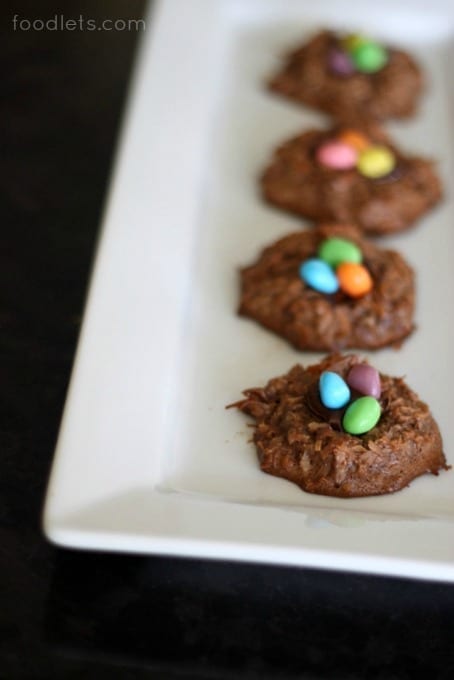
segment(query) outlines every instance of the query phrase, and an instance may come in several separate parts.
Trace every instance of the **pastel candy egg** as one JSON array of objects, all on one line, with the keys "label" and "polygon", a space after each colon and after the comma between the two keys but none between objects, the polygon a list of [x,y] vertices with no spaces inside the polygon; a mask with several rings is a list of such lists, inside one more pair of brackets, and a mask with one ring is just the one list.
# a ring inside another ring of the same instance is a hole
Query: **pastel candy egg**
[{"label": "pastel candy egg", "polygon": [[358,131],[353,129],[346,129],[341,131],[337,137],[338,141],[340,141],[353,147],[358,151],[362,151],[367,148],[371,145],[370,141],[365,135]]},{"label": "pastel candy egg", "polygon": [[324,261],[332,267],[335,268],[344,262],[362,263],[362,254],[360,248],[354,243],[346,239],[336,237],[332,237],[323,241],[318,250],[318,256]]},{"label": "pastel candy egg", "polygon": [[351,388],[364,395],[372,396],[377,399],[381,396],[381,383],[378,371],[373,367],[367,364],[355,364],[349,372],[347,378],[347,383]]},{"label": "pastel candy egg", "polygon": [[316,157],[319,163],[327,167],[334,169],[351,169],[357,164],[358,156],[358,152],[352,147],[347,144],[335,140],[326,142],[319,147],[316,154]]},{"label": "pastel candy egg", "polygon": [[363,434],[373,429],[380,419],[381,411],[379,402],[373,396],[363,396],[352,402],[347,408],[344,415],[342,423],[344,429],[348,434],[357,435]]},{"label": "pastel candy egg", "polygon": [[319,382],[320,399],[322,403],[326,408],[333,409],[343,408],[348,402],[350,398],[350,390],[347,384],[339,374],[330,371],[326,371],[321,374]]},{"label": "pastel candy egg", "polygon": [[347,51],[352,52],[358,47],[363,44],[369,42],[368,40],[359,34],[350,34],[341,39],[341,44]]},{"label": "pastel candy egg", "polygon": [[352,56],[353,62],[358,71],[365,73],[375,73],[384,67],[387,62],[388,58],[387,50],[377,43],[370,41],[365,41],[355,46],[352,51]]},{"label": "pastel candy egg", "polygon": [[343,76],[348,76],[353,74],[356,69],[349,54],[344,51],[337,48],[332,48],[328,54],[328,66],[330,71],[336,75]]},{"label": "pastel candy egg", "polygon": [[336,275],[329,265],[324,261],[317,258],[311,258],[302,263],[300,267],[300,275],[304,282],[310,287],[319,292],[330,294],[337,292],[339,285]]},{"label": "pastel candy egg", "polygon": [[358,298],[367,294],[373,288],[373,280],[368,270],[363,265],[351,262],[344,262],[337,267],[336,273],[339,285],[342,291],[353,298]]},{"label": "pastel candy egg", "polygon": [[358,159],[357,168],[362,175],[373,179],[385,176],[392,172],[396,164],[394,154],[386,147],[378,145],[373,145],[360,152]]}]

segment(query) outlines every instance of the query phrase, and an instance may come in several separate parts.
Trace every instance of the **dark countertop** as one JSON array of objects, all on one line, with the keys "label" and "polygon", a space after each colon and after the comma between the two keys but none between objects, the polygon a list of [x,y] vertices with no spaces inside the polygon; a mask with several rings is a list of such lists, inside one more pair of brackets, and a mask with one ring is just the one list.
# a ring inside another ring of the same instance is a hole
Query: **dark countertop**
[{"label": "dark countertop", "polygon": [[91,32],[83,31],[13,30],[13,17],[45,19],[64,12],[65,17],[140,18],[144,3],[124,0],[73,0],[56,7],[44,0],[15,3],[18,8],[1,7],[0,69],[2,78],[0,182],[2,235],[0,273],[1,448],[0,469],[0,678],[188,678],[269,678],[398,679],[420,677],[441,679],[454,677],[454,585],[304,569],[154,557],[99,554],[56,549],[45,541],[40,530],[40,515],[82,313],[91,261],[138,32],[131,31]]}]

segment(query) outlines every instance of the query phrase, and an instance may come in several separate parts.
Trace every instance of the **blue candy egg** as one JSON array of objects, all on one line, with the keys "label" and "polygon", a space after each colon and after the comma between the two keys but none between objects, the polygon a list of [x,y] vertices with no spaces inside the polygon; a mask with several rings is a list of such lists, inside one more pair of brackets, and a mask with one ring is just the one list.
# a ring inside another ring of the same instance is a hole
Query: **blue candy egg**
[{"label": "blue candy egg", "polygon": [[321,374],[319,384],[320,398],[323,404],[326,408],[335,409],[343,408],[347,404],[350,399],[350,390],[348,386],[341,376],[336,373],[328,371],[326,371]]},{"label": "blue candy egg", "polygon": [[335,293],[339,288],[339,284],[336,276],[332,268],[327,263],[320,259],[316,258],[312,258],[303,262],[300,267],[300,275],[304,282],[310,287],[319,292],[328,294]]}]

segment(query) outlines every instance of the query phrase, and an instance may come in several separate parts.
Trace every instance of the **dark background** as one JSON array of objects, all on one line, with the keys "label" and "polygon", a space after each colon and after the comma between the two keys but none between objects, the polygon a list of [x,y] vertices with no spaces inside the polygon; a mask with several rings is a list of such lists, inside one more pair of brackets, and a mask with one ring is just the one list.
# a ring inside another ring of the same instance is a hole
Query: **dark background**
[{"label": "dark background", "polygon": [[136,44],[140,34],[133,31],[91,32],[13,31],[12,17],[47,19],[63,12],[66,18],[141,18],[145,6],[141,1],[74,0],[54,4],[45,1],[1,4],[0,76],[0,399],[0,678],[188,678],[269,678],[398,679],[419,677],[454,678],[454,587],[450,585],[301,569],[193,560],[84,553],[55,549],[44,540],[40,527],[42,505],[79,328],[95,242]]}]

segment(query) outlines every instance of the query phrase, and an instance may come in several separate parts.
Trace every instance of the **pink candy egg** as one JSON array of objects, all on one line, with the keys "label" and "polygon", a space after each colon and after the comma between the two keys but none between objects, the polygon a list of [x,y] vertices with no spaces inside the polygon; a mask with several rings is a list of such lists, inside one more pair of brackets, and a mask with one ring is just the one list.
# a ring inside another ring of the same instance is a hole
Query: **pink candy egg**
[{"label": "pink candy egg", "polygon": [[334,169],[350,169],[356,166],[358,151],[351,146],[339,141],[327,141],[318,148],[316,156],[318,162],[327,167]]},{"label": "pink candy egg", "polygon": [[381,383],[378,371],[372,366],[365,364],[358,364],[353,366],[347,376],[347,383],[351,388],[364,395],[371,396],[379,400],[381,393]]},{"label": "pink candy egg", "polygon": [[328,56],[328,66],[330,71],[334,74],[340,76],[349,76],[355,73],[355,67],[351,59],[350,55],[346,52],[337,48],[330,49]]}]

